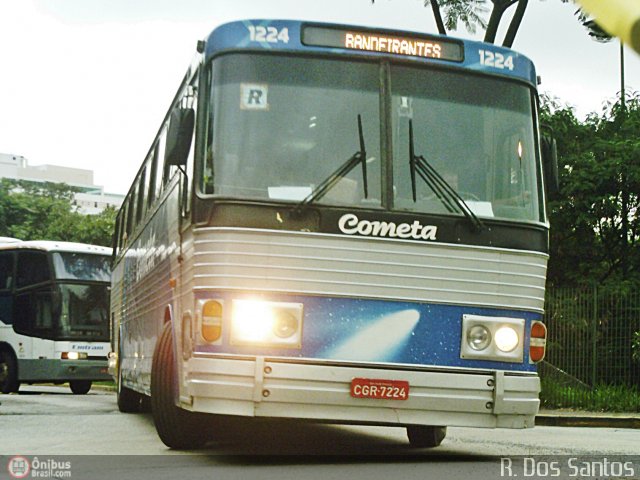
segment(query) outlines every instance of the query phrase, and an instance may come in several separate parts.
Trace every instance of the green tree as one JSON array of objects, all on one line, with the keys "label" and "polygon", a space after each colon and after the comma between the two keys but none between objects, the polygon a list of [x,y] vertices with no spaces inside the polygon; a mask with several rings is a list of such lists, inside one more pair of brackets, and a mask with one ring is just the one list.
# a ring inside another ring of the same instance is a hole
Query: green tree
[{"label": "green tree", "polygon": [[[503,45],[511,48],[528,4],[528,0],[424,0],[424,7],[431,6],[435,21],[440,34],[446,35],[448,30],[456,30],[461,22],[469,32],[475,33],[478,25],[485,30],[484,42],[495,43],[495,38],[504,13],[511,7],[518,4],[506,33]],[[493,4],[488,22],[484,19],[484,15],[489,11],[488,4]],[[371,0],[372,5],[376,0]]]},{"label": "green tree", "polygon": [[592,114],[583,122],[577,120],[572,109],[545,99],[542,111],[543,122],[553,127],[558,143],[561,180],[561,193],[559,198],[549,204],[551,227],[551,258],[549,268],[549,281],[556,285],[574,285],[584,283],[585,279],[614,283],[625,282],[640,283],[640,234],[638,220],[640,201],[640,97],[636,94],[628,98],[624,107],[620,101],[608,104],[601,115]]},{"label": "green tree", "polygon": [[115,208],[108,208],[98,215],[84,215],[78,212],[73,203],[74,189],[64,184],[30,182],[2,179],[0,183],[0,236],[16,237],[25,240],[49,240],[70,241],[110,246],[116,214]]}]

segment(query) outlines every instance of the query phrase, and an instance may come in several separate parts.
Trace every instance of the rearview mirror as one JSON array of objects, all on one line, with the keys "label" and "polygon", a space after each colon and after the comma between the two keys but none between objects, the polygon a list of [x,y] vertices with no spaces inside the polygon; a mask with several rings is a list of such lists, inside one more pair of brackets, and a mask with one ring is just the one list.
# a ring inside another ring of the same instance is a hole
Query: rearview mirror
[{"label": "rearview mirror", "polygon": [[167,134],[165,156],[165,165],[182,166],[186,165],[191,145],[194,130],[195,120],[195,111],[191,108],[176,108],[171,114],[169,126]]}]

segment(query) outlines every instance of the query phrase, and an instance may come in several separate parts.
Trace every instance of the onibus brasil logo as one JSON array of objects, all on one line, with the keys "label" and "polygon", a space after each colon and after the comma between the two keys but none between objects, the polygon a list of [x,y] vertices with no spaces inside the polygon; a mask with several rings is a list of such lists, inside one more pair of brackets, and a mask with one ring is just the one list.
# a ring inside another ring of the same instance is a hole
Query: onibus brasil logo
[{"label": "onibus brasil logo", "polygon": [[15,456],[10,458],[7,465],[7,469],[12,478],[18,479],[22,479],[27,477],[32,478],[71,478],[71,461],[59,461],[51,458],[45,459],[40,459],[36,456],[31,460],[22,456]]},{"label": "onibus brasil logo", "polygon": [[31,470],[30,462],[27,458],[20,456],[17,456],[10,458],[7,467],[9,474],[14,478],[20,479],[24,478],[28,475]]}]

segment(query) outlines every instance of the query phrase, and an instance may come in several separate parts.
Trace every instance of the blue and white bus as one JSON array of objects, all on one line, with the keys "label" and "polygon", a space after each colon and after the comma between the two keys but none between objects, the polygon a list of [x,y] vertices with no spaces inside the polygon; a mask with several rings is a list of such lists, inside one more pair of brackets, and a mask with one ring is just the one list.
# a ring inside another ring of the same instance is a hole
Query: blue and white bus
[{"label": "blue and white bus", "polygon": [[548,252],[548,224],[545,209],[545,171],[553,172],[553,144],[542,142],[538,118],[537,76],[531,61],[519,53],[493,45],[419,33],[281,20],[248,20],[223,24],[203,40],[118,214],[112,287],[114,368],[120,411],[137,412],[149,395],[159,437],[171,448],[196,448],[208,439],[203,415],[285,418],[312,421],[406,427],[410,444],[420,447],[439,446],[448,426],[533,428],[540,386],[535,364],[543,358],[547,333],[542,320]]},{"label": "blue and white bus", "polygon": [[108,381],[112,379],[107,370],[110,349],[109,297],[111,248],[77,243],[50,241],[0,241],[0,393],[17,393],[22,383],[68,383],[74,394],[87,394],[94,381]]}]

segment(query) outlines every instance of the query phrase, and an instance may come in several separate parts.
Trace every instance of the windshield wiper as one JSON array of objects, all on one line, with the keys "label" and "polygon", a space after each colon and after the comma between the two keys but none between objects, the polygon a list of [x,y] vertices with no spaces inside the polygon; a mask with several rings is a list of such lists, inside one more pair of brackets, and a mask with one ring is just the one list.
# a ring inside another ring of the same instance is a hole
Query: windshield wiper
[{"label": "windshield wiper", "polygon": [[417,202],[416,173],[418,174],[450,213],[461,212],[471,222],[477,231],[481,231],[485,228],[483,223],[474,213],[465,201],[456,191],[435,169],[432,165],[428,163],[424,156],[415,154],[412,120],[409,120],[409,131],[410,167],[413,201]]},{"label": "windshield wiper", "polygon": [[310,194],[298,204],[294,211],[299,212],[312,203],[322,198],[330,190],[343,178],[360,163],[362,167],[363,185],[365,198],[368,198],[368,190],[366,160],[366,151],[362,125],[361,115],[359,113],[357,116],[360,150],[356,152],[343,164],[329,176],[312,190]]}]

